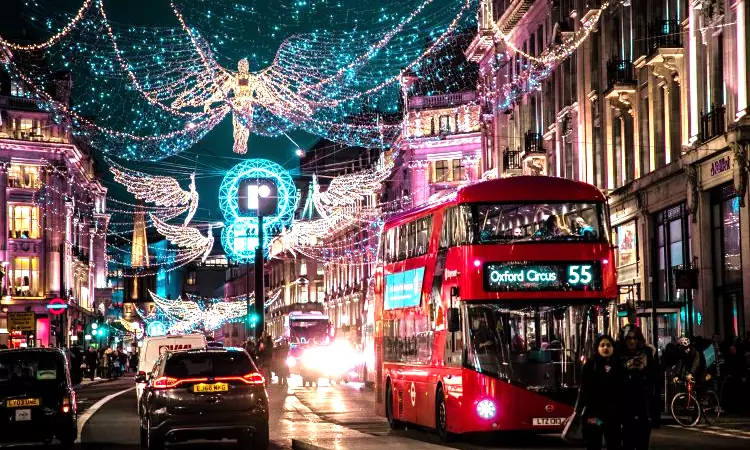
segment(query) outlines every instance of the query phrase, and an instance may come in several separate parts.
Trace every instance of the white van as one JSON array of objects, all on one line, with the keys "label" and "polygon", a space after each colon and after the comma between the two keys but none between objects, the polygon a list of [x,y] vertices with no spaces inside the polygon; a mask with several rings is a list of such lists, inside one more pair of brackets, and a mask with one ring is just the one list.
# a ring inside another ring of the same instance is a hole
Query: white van
[{"label": "white van", "polygon": [[140,399],[140,396],[145,386],[145,381],[143,377],[152,371],[154,365],[164,351],[170,351],[185,350],[195,348],[204,348],[208,345],[205,336],[201,334],[190,334],[188,335],[173,335],[143,338],[139,351],[138,375],[136,378],[136,386],[137,398]]}]

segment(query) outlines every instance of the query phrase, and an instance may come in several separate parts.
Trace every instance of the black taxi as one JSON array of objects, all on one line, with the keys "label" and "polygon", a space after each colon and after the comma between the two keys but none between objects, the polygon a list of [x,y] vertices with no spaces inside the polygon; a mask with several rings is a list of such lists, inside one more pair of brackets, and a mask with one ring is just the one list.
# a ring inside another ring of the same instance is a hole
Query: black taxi
[{"label": "black taxi", "polygon": [[21,349],[0,350],[0,443],[30,443],[39,442],[50,443],[56,438],[64,447],[72,447],[77,437],[77,415],[76,400],[71,378],[69,361],[66,355],[61,349],[45,348],[25,348]]}]

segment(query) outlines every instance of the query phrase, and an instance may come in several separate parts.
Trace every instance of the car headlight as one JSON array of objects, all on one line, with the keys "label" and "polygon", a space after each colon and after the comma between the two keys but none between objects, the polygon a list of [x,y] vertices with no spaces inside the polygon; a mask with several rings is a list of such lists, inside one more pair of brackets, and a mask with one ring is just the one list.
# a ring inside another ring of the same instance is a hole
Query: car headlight
[{"label": "car headlight", "polygon": [[296,359],[292,356],[290,356],[286,359],[286,363],[288,367],[295,367],[297,363]]},{"label": "car headlight", "polygon": [[490,419],[496,415],[496,406],[493,400],[485,399],[478,402],[476,408],[477,413],[481,418],[486,419]]}]

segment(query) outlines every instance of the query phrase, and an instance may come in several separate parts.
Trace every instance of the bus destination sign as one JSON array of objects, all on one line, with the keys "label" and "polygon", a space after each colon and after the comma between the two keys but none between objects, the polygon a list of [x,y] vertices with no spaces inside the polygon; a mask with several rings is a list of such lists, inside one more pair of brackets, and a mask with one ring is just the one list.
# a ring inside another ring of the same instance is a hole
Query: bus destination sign
[{"label": "bus destination sign", "polygon": [[419,307],[421,304],[422,280],[423,282],[425,267],[419,268],[386,275],[385,280],[384,309],[388,310],[413,307]]},{"label": "bus destination sign", "polygon": [[525,262],[508,262],[488,263],[484,264],[484,287],[486,291],[503,292],[534,291],[577,291],[602,290],[601,269],[598,262],[579,261],[581,262],[547,262],[543,263]]}]

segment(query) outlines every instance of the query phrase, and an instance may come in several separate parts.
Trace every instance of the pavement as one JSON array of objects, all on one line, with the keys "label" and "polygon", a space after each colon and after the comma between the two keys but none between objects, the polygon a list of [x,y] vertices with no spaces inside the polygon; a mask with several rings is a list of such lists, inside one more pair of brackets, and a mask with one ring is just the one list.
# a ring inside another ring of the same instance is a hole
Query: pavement
[{"label": "pavement", "polygon": [[[384,418],[375,415],[373,409],[374,393],[355,384],[331,386],[322,381],[320,387],[302,387],[300,380],[292,378],[290,387],[269,386],[271,441],[270,450],[298,449],[303,450],[437,450],[449,448],[470,450],[513,449],[545,450],[570,448],[561,441],[558,435],[542,435],[503,433],[481,436],[469,436],[448,444],[441,443],[433,431],[414,427],[398,430],[390,430]],[[138,422],[133,379],[129,377],[113,381],[101,380],[81,384],[77,389],[78,395],[80,438],[79,450],[139,450]],[[711,427],[683,428],[668,424],[654,432],[651,442],[651,449],[668,450],[693,449],[750,449],[750,418],[728,417]],[[232,441],[200,442],[168,447],[185,450],[237,448]],[[27,448],[42,450],[43,446]]]}]

